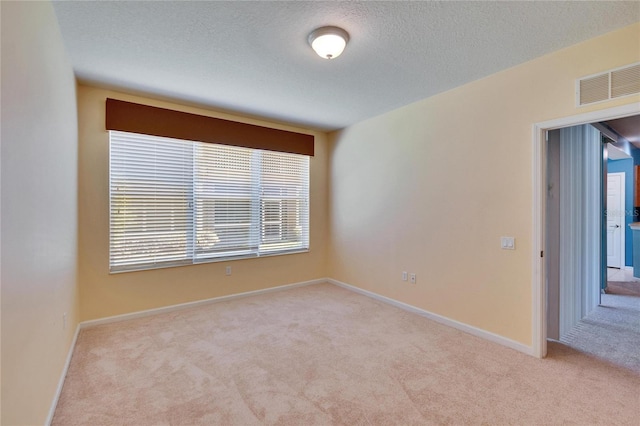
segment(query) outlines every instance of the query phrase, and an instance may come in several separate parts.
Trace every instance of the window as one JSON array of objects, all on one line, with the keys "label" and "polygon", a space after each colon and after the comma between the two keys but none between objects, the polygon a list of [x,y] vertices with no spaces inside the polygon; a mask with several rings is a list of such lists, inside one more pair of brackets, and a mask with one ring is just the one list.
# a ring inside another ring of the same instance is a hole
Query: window
[{"label": "window", "polygon": [[305,251],[309,249],[309,156],[303,155],[159,137],[110,130],[110,271],[115,272]]}]

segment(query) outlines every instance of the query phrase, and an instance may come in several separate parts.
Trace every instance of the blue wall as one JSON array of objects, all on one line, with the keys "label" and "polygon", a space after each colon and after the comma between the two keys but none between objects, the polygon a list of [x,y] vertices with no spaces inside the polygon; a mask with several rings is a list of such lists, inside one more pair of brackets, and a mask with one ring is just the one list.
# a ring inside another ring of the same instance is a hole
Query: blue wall
[{"label": "blue wall", "polygon": [[[634,158],[615,160],[608,160],[607,165],[607,173],[625,172],[625,203],[626,207],[625,216],[625,266],[633,266],[632,245],[632,232],[628,225],[634,221],[634,217],[633,213],[634,209],[634,168],[633,168],[636,156]],[[640,150],[636,149],[637,152],[640,153]],[[640,154],[638,158],[640,161]]]},{"label": "blue wall", "polygon": [[630,149],[631,153],[632,158],[633,156],[633,164],[636,165],[640,165],[640,149],[639,149],[632,145]]}]

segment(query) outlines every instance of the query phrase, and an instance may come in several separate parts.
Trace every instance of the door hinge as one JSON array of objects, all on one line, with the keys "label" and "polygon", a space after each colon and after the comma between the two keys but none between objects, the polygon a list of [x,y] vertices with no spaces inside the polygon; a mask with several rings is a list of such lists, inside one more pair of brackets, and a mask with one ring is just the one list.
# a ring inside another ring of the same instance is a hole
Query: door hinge
[{"label": "door hinge", "polygon": [[544,256],[543,255],[543,251],[540,252],[540,257],[543,258]]}]

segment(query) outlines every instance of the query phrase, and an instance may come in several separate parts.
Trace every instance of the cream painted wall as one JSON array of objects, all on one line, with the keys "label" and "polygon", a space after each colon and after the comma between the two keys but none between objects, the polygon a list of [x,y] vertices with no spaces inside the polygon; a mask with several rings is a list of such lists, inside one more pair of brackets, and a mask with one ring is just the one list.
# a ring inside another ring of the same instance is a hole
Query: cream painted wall
[{"label": "cream painted wall", "polygon": [[[49,2],[3,2],[1,3],[2,77],[1,217],[2,349],[2,409],[1,424],[6,425],[32,425],[45,424],[78,321],[77,254],[77,113],[74,75],[67,60],[52,6]],[[63,329],[62,317],[64,312],[68,314],[67,327]]]},{"label": "cream painted wall", "polygon": [[[330,135],[330,245],[327,276],[528,345],[532,345],[532,127],[534,123],[639,101],[639,95],[587,107],[575,108],[575,78],[640,61],[640,23],[557,52],[357,124]],[[500,236],[516,237],[516,251],[500,250]],[[401,282],[401,271],[417,273],[417,285]]]},{"label": "cream painted wall", "polygon": [[[79,254],[81,293],[81,319],[87,320],[260,289],[326,277],[327,206],[327,149],[326,134],[234,116],[106,90],[88,86],[80,85],[78,89],[79,117]],[[311,158],[310,183],[310,237],[311,251],[307,253],[186,266],[115,274],[109,274],[109,209],[108,134],[105,128],[105,101],[107,97],[283,129],[299,131],[315,135],[315,156]],[[225,266],[232,266],[232,276],[225,276]]]}]

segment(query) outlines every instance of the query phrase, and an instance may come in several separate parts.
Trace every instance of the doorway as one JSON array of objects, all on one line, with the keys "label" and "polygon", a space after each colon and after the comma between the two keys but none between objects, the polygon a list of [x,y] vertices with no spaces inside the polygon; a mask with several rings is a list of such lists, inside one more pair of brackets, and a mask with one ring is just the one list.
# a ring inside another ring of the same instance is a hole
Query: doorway
[{"label": "doorway", "polygon": [[544,256],[547,235],[546,198],[548,186],[547,177],[547,132],[551,130],[631,116],[640,114],[640,104],[631,104],[618,107],[540,123],[534,125],[533,138],[534,157],[533,166],[533,203],[534,207],[533,222],[533,269],[532,273],[533,307],[532,354],[543,358],[547,352],[547,303],[546,260]]},{"label": "doorway", "polygon": [[561,340],[585,317],[600,303],[600,291],[607,279],[603,273],[603,260],[604,190],[603,179],[606,167],[606,146],[603,142],[601,132],[589,123],[548,131],[547,136],[547,223],[546,246],[545,250],[547,261],[547,315],[548,323],[547,338]]}]

